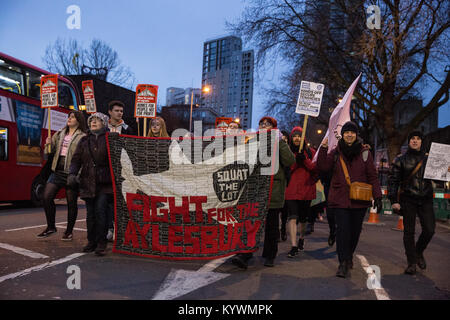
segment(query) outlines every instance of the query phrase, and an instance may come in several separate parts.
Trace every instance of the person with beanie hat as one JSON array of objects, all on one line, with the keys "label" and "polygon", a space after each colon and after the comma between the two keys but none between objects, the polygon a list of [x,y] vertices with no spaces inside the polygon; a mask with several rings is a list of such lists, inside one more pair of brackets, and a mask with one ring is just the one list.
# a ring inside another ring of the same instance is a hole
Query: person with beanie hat
[{"label": "person with beanie hat", "polygon": [[108,203],[113,202],[113,197],[112,182],[106,140],[107,124],[108,118],[103,113],[98,112],[93,114],[88,118],[89,132],[79,143],[73,157],[69,172],[68,184],[75,184],[79,173],[80,189],[80,196],[86,203],[86,207],[87,215],[86,219],[88,244],[83,248],[83,252],[94,252],[101,257],[106,253],[108,225]]},{"label": "person with beanie hat", "polygon": [[336,244],[339,262],[339,266],[336,276],[346,278],[350,276],[350,271],[353,267],[353,256],[357,246],[362,228],[364,217],[371,202],[350,199],[350,188],[347,182],[343,167],[341,161],[345,162],[351,182],[360,182],[372,185],[372,194],[378,213],[381,209],[382,205],[381,199],[382,195],[377,173],[370,150],[362,144],[358,139],[358,126],[353,122],[348,122],[343,125],[341,132],[342,137],[334,149],[328,152],[328,141],[326,138],[322,143],[317,160],[317,167],[322,172],[330,172],[332,173],[328,198],[328,208],[332,208],[336,221]]},{"label": "person with beanie hat", "polygon": [[[388,179],[388,196],[392,204],[392,208],[394,212],[401,213],[403,217],[404,230],[403,241],[408,265],[404,272],[405,274],[414,275],[416,272],[416,264],[421,270],[426,269],[426,262],[423,255],[424,251],[431,240],[435,232],[435,217],[433,209],[433,189],[431,180],[424,178],[424,173],[428,156],[422,149],[423,133],[417,130],[413,130],[408,136],[408,148],[406,153],[397,157],[393,162],[390,171]],[[417,242],[415,244],[415,232],[416,216],[419,216],[422,231]]]},{"label": "person with beanie hat", "polygon": [[[316,165],[312,161],[315,154],[315,150],[307,146],[306,139],[304,142],[303,150],[299,150],[301,142],[302,132],[302,127],[294,127],[291,132],[290,139],[290,148],[296,158],[296,162],[290,168],[290,180],[285,193],[286,205],[288,209],[288,231],[292,247],[288,254],[288,258],[294,258],[299,252],[304,250],[307,221],[310,214],[310,209],[311,201],[316,198],[316,184],[317,178]],[[300,236],[297,243],[296,234],[297,236],[297,224],[300,223]]]}]

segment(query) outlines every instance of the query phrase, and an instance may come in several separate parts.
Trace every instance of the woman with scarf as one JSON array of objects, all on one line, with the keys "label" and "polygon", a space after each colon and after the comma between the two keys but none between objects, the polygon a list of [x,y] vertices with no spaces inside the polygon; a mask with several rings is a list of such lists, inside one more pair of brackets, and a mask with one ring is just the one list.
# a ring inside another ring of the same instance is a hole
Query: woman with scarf
[{"label": "woman with scarf", "polygon": [[345,171],[346,166],[351,182],[360,182],[372,185],[372,194],[378,213],[382,206],[381,197],[382,197],[380,185],[371,153],[367,147],[362,145],[358,138],[358,126],[353,122],[349,121],[343,125],[341,132],[342,139],[340,139],[336,148],[328,152],[328,139],[324,140],[319,151],[317,162],[317,166],[320,171],[325,172],[331,171],[332,176],[328,198],[328,207],[332,208],[335,215],[337,228],[336,241],[337,250],[339,261],[339,267],[336,276],[346,278],[350,276],[350,271],[353,267],[353,255],[356,249],[359,239],[365,214],[367,210],[371,205],[370,201],[363,201],[350,199],[350,188],[347,182]]}]

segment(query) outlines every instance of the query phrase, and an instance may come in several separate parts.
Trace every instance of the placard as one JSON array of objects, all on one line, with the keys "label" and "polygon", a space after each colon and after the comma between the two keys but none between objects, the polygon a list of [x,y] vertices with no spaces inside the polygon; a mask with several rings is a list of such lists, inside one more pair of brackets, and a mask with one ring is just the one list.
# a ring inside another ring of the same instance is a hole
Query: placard
[{"label": "placard", "polygon": [[40,88],[41,92],[41,108],[58,107],[58,74],[52,75],[46,75],[41,77],[41,84]]},{"label": "placard", "polygon": [[324,86],[323,84],[305,81],[301,81],[301,83],[299,95],[296,110],[295,112],[299,114],[303,114],[315,117],[319,116],[322,98],[324,90]]},{"label": "placard", "polygon": [[158,86],[154,85],[144,84],[139,84],[136,89],[135,110],[135,118],[152,118],[156,117],[156,108],[157,98]]},{"label": "placard", "polygon": [[450,181],[450,174],[449,170],[450,166],[450,145],[432,142],[424,174],[424,178],[427,179],[446,181]]},{"label": "placard", "polygon": [[93,80],[85,80],[87,81],[82,81],[82,87],[85,103],[86,108],[86,112],[90,114],[97,112],[94,93],[94,89]]}]

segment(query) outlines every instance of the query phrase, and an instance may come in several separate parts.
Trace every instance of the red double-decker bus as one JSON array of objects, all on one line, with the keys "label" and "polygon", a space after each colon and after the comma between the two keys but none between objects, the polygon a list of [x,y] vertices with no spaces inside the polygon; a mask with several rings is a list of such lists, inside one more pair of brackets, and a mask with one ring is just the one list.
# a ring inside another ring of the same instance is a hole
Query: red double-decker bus
[{"label": "red double-decker bus", "polygon": [[48,72],[0,52],[0,202],[32,201],[36,205],[40,204],[41,197],[49,171],[44,161],[43,152],[45,143],[48,133],[48,117],[47,112],[51,112],[51,126],[52,134],[66,125],[67,115],[71,109],[78,110],[80,99],[79,95],[73,84],[69,79],[59,76],[58,87],[58,98],[59,108],[41,109],[40,92],[41,75],[51,74]]}]

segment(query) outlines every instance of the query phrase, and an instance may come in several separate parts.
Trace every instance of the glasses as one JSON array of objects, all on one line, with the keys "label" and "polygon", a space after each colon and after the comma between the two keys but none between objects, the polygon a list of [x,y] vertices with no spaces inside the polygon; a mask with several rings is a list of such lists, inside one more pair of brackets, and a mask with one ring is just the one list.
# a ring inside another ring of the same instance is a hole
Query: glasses
[{"label": "glasses", "polygon": [[272,123],[268,122],[264,121],[266,122],[263,122],[259,123],[259,126],[263,127],[267,127],[272,126]]}]

